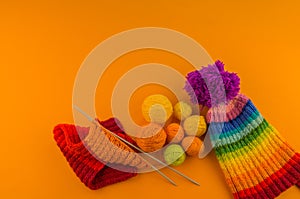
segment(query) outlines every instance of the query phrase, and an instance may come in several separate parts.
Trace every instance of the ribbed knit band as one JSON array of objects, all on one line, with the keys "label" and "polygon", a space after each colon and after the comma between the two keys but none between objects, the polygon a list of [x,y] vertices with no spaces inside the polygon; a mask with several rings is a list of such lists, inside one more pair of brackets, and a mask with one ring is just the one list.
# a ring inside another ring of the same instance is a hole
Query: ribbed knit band
[{"label": "ribbed knit band", "polygon": [[210,124],[209,128],[209,132],[213,146],[221,167],[225,176],[227,182],[231,189],[235,198],[274,198],[293,185],[300,185],[300,155],[294,151],[292,147],[284,140],[274,127],[267,122],[252,103],[246,96],[240,94],[226,104],[219,105],[210,109],[207,115],[207,120]]},{"label": "ribbed knit band", "polygon": [[[126,180],[132,177],[137,175],[135,167],[130,167],[126,166],[126,171],[129,172],[125,172],[119,171],[125,166],[117,165],[120,170],[117,170],[110,167],[106,166],[101,162],[96,159],[85,147],[83,143],[80,138],[86,138],[89,133],[89,128],[81,127],[77,127],[73,125],[69,124],[60,124],[55,127],[53,131],[55,140],[57,144],[73,170],[83,183],[88,187],[93,190],[101,188],[105,186]],[[132,139],[123,132],[116,123],[116,119],[112,118],[111,119],[101,122],[102,125],[109,130],[117,134],[127,140],[133,143]]]},{"label": "ribbed knit band", "polygon": [[91,125],[88,135],[83,139],[84,146],[92,153],[92,155],[102,162],[106,164],[121,164],[125,166],[130,166],[135,167],[141,169],[149,168],[149,166],[143,158],[126,144],[114,136],[109,132],[105,129],[103,129],[97,125]]}]

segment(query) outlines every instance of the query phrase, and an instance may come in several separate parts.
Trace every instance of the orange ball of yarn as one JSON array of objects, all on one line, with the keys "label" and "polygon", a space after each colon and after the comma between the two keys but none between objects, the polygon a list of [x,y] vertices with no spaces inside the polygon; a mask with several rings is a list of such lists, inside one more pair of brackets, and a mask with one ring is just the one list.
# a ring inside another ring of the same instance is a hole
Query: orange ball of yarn
[{"label": "orange ball of yarn", "polygon": [[163,147],[166,141],[167,136],[166,133],[162,127],[160,125],[153,123],[150,124],[142,128],[143,129],[139,132],[138,133],[136,138],[135,139],[135,140],[137,144],[143,151],[148,152],[153,152]]},{"label": "orange ball of yarn", "polygon": [[181,144],[187,155],[192,156],[197,156],[199,153],[202,145],[202,141],[197,137],[192,136],[188,136],[183,139]]},{"label": "orange ball of yarn", "polygon": [[183,139],[184,135],[184,131],[182,127],[177,123],[172,123],[168,125],[166,129],[167,137],[167,141],[168,143],[172,142],[174,143],[178,143]]}]

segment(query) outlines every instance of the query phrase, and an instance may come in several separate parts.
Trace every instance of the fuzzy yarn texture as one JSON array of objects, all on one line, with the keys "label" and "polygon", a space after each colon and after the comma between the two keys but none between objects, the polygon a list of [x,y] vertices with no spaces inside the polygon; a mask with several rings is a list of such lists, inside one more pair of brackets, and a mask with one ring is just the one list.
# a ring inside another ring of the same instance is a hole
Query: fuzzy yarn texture
[{"label": "fuzzy yarn texture", "polygon": [[[121,169],[117,170],[105,165],[104,163],[96,159],[89,151],[86,147],[84,141],[87,142],[86,138],[90,137],[95,130],[91,131],[90,127],[82,127],[76,126],[72,124],[59,124],[53,129],[54,137],[55,141],[71,167],[79,179],[90,189],[95,190],[101,188],[105,186],[126,180],[137,175],[137,168],[132,166],[127,166],[120,164],[116,164],[114,165]],[[130,142],[134,144],[134,141],[121,130],[117,124],[118,121],[114,118],[112,118],[105,121],[100,122],[104,127],[125,139]],[[120,171],[123,167],[127,172]],[[81,137],[83,140],[82,142]]]},{"label": "fuzzy yarn texture", "polygon": [[150,123],[142,128],[141,131],[139,131],[134,139],[135,139],[137,145],[145,152],[153,152],[158,150],[162,148],[164,145],[166,141],[167,135],[161,125],[154,123]]},{"label": "fuzzy yarn texture", "polygon": [[173,142],[171,143],[177,143],[181,142],[182,138],[183,140],[184,135],[184,131],[182,127],[177,123],[173,123],[169,124],[166,128],[167,138],[167,142],[169,143]]},{"label": "fuzzy yarn texture", "polygon": [[196,136],[200,137],[201,136],[205,133],[207,129],[207,125],[204,117],[202,116],[197,115],[193,115],[184,120],[183,127],[186,134],[190,136]]},{"label": "fuzzy yarn texture", "polygon": [[182,140],[181,145],[185,151],[188,156],[197,156],[199,153],[202,146],[202,140],[201,142],[200,138],[193,136],[188,136],[186,137]]},{"label": "fuzzy yarn texture", "polygon": [[240,86],[240,79],[236,73],[231,73],[224,70],[224,64],[218,60],[213,65],[209,65],[206,67],[201,68],[203,69],[190,72],[187,76],[187,82],[184,88],[191,97],[191,102],[196,104],[200,104],[211,108],[213,104],[217,105],[218,104],[232,99],[239,93],[240,89],[239,84]]},{"label": "fuzzy yarn texture", "polygon": [[144,118],[147,122],[151,122],[156,123],[163,124],[170,118],[173,113],[173,108],[172,104],[169,99],[165,96],[160,94],[154,94],[156,95],[151,95],[145,98],[145,99],[142,104],[142,113]]},{"label": "fuzzy yarn texture", "polygon": [[[239,94],[239,79],[236,74],[225,72],[223,63],[217,61],[214,65],[202,68],[200,71],[193,72],[188,75],[188,80],[194,89],[198,99],[192,99],[193,101],[205,106],[210,107],[206,116],[206,120],[209,125],[208,132],[218,160],[225,177],[227,183],[236,199],[256,198],[263,199],[273,199],[290,187],[294,185],[300,186],[300,156],[284,139],[279,133],[260,113],[249,98],[242,94]],[[216,86],[211,96],[216,96],[216,99],[210,99],[206,83]],[[224,96],[218,95],[221,87],[225,87],[226,93],[226,101],[222,100]],[[186,88],[188,92],[191,92],[190,88]],[[222,79],[218,78],[221,73]],[[216,72],[216,67],[219,72]]]},{"label": "fuzzy yarn texture", "polygon": [[181,146],[177,144],[171,144],[166,148],[164,152],[164,157],[165,161],[169,166],[169,164],[173,166],[178,166],[184,162],[186,157],[185,153]]},{"label": "fuzzy yarn texture", "polygon": [[182,120],[184,120],[191,115],[192,115],[192,109],[190,105],[182,101],[181,101],[177,103],[176,103],[173,109],[174,109],[174,115],[177,119],[181,121]]}]

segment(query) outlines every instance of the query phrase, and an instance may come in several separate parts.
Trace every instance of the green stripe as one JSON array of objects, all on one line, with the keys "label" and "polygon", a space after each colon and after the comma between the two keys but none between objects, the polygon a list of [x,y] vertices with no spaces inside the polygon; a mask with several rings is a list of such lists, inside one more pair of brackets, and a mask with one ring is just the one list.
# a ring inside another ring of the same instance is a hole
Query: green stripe
[{"label": "green stripe", "polygon": [[[268,143],[270,142],[268,140],[269,134],[273,134],[274,137],[275,135],[273,129],[273,127],[269,127],[271,128],[267,128],[265,132],[263,133],[250,145],[240,149],[239,151],[229,152],[221,154],[218,154],[217,156],[220,162],[226,162],[231,161],[235,159],[239,159],[245,157],[249,157],[249,153],[252,151],[256,151],[258,146],[260,146],[263,142]],[[261,148],[260,150],[262,150]]]},{"label": "green stripe", "polygon": [[235,151],[251,144],[254,144],[252,143],[255,139],[255,141],[259,141],[256,139],[262,134],[263,134],[267,127],[271,127],[270,126],[266,120],[264,119],[262,123],[255,129],[250,133],[241,139],[236,142],[235,142],[218,147],[215,148],[216,154],[218,156],[222,156],[220,155]]},{"label": "green stripe", "polygon": [[216,138],[216,136],[212,139],[216,140],[213,144],[214,147],[219,147],[223,145],[230,144],[236,142],[244,137],[250,133],[254,130],[263,122],[264,119],[260,114],[257,118],[250,123],[241,131],[238,134],[230,135],[226,137],[226,132],[224,132],[225,136],[225,138],[223,135],[223,138]]}]

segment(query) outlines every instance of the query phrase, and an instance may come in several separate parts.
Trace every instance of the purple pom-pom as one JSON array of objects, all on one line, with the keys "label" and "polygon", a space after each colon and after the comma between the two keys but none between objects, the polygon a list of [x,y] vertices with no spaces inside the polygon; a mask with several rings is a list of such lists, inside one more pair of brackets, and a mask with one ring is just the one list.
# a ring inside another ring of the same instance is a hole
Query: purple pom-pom
[{"label": "purple pom-pom", "polygon": [[187,75],[187,82],[185,86],[185,90],[187,91],[190,96],[193,103],[197,103],[209,107],[215,106],[221,103],[225,103],[233,98],[239,93],[240,89],[240,79],[236,73],[231,73],[224,70],[224,65],[221,61],[217,60],[215,64],[204,67],[200,70],[194,71]]}]

